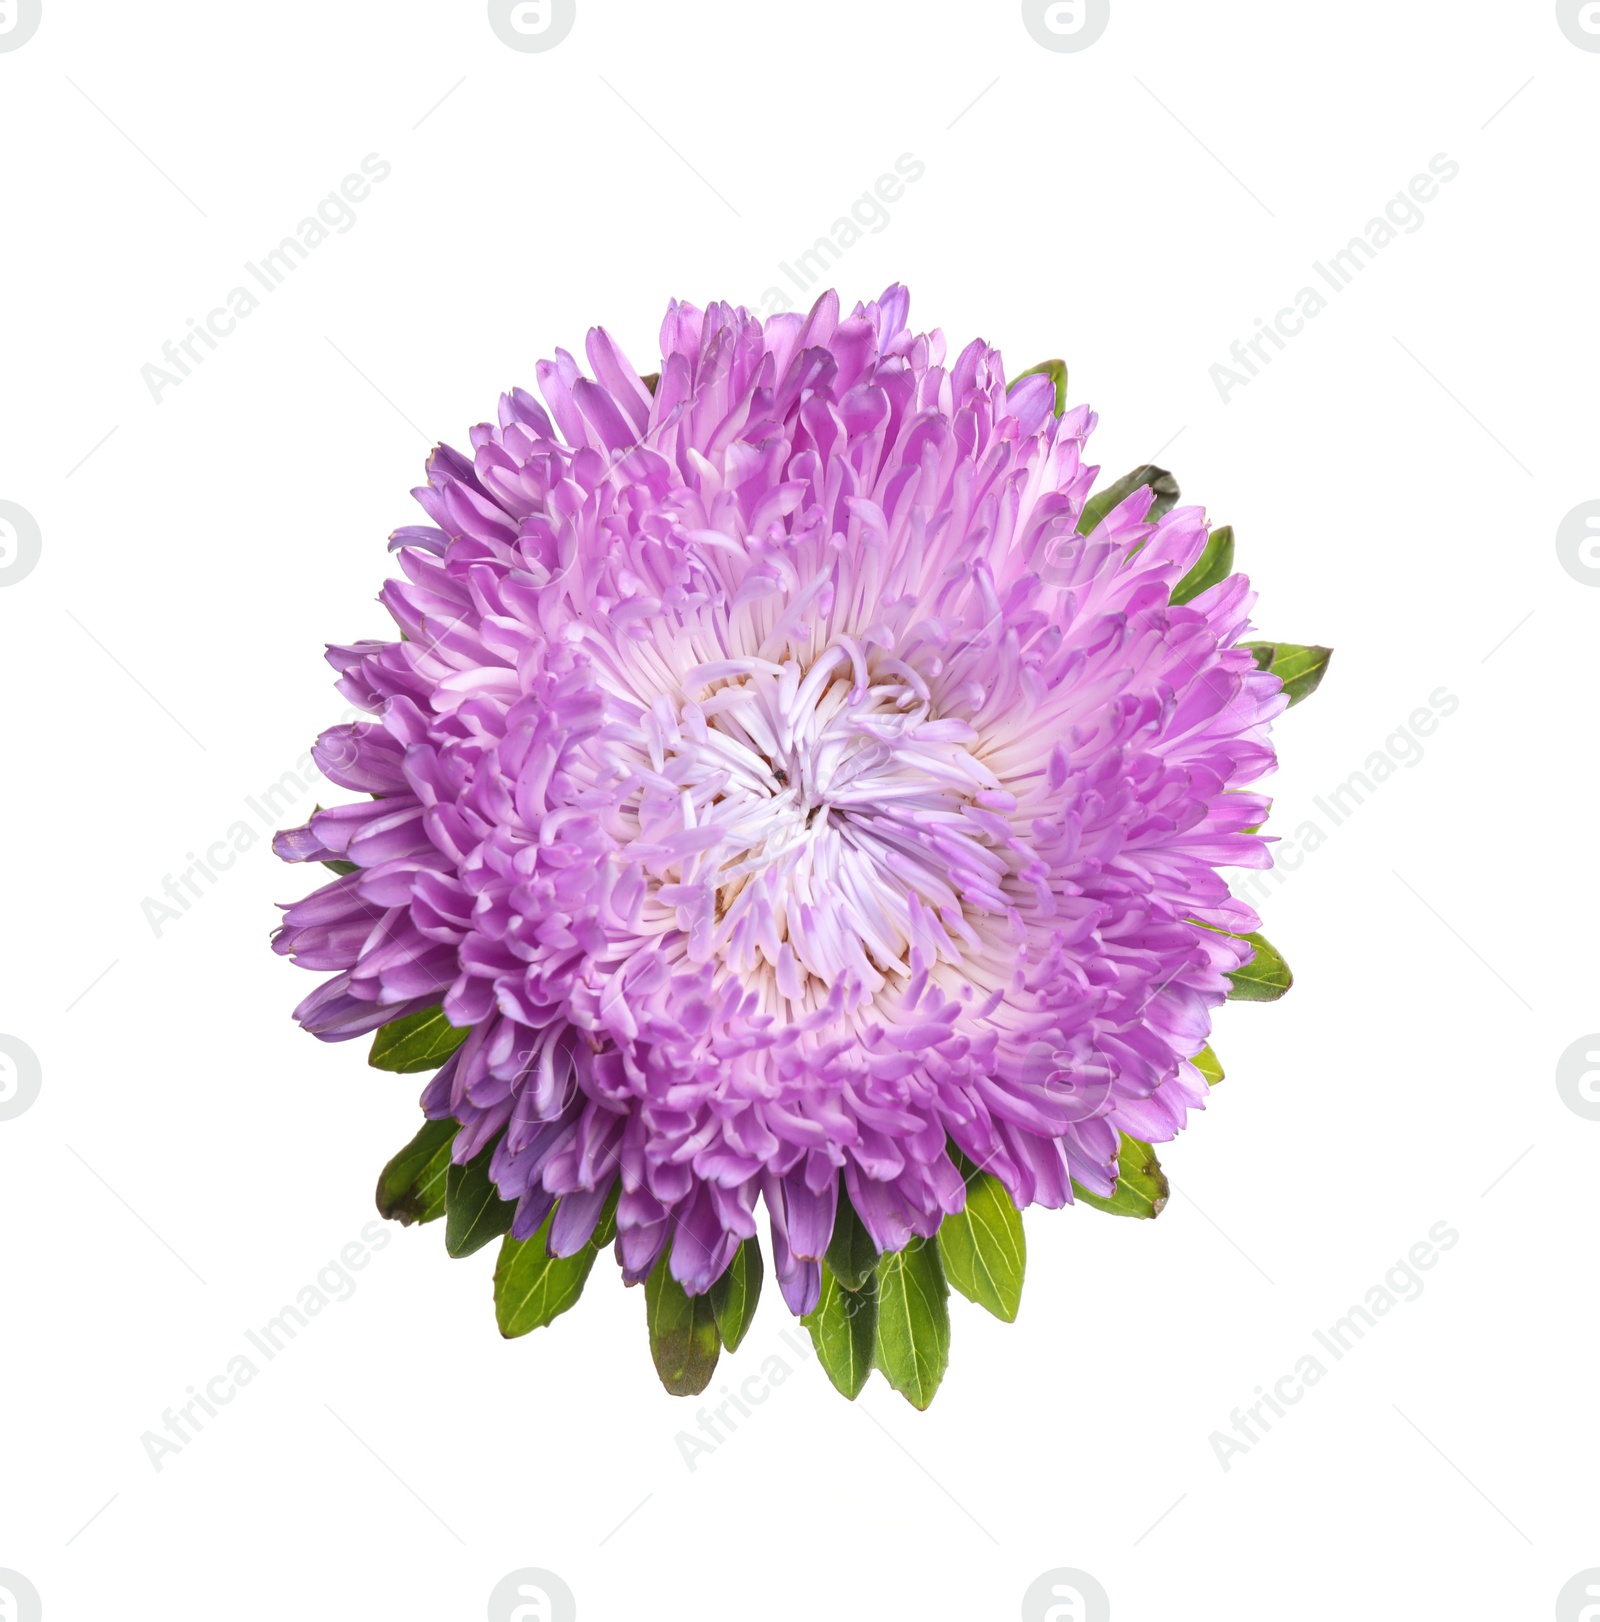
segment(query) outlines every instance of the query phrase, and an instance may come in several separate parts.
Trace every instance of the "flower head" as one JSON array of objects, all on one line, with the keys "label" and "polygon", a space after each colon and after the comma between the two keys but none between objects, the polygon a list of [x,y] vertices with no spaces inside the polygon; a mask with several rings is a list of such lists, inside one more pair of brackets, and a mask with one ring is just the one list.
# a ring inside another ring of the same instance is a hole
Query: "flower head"
[{"label": "flower head", "polygon": [[1218,869],[1266,865],[1263,797],[1240,791],[1274,764],[1267,730],[1286,699],[1240,640],[1253,597],[1239,574],[1176,606],[1171,596],[1209,539],[1204,510],[1186,506],[1148,523],[1152,492],[1141,488],[1080,534],[1096,473],[1083,457],[1096,418],[1083,406],[1058,417],[1048,376],[1007,384],[998,352],[977,340],[951,359],[941,334],[907,329],[908,294],[897,286],[845,317],[831,292],[806,317],[672,303],[662,329],[659,379],[648,385],[601,328],[588,335],[589,378],[565,351],[536,368],[543,403],[515,389],[464,454],[441,445],[416,496],[432,523],[395,533],[401,570],[381,595],[403,639],[331,648],[341,692],[372,717],[322,734],[315,758],[332,781],[369,796],[278,837],[280,855],[355,866],[287,911],[275,948],[331,977],[296,1010],[308,1030],[341,1041],[435,1004],[468,1035],[423,1093],[426,1114],[459,1120],[458,1163],[496,1145],[489,1170],[523,1240],[550,1216],[549,1252],[567,1256],[587,1242],[615,1185],[618,1256],[631,1281],[662,1256],[690,1295],[710,1289],[767,1208],[777,1278],[792,1311],[812,1310],[842,1190],[880,1252],[934,1233],[967,1193],[952,1145],[1025,1206],[1113,1192],[1121,1133],[1169,1140],[1206,1093],[1194,1064],[1256,923]]}]

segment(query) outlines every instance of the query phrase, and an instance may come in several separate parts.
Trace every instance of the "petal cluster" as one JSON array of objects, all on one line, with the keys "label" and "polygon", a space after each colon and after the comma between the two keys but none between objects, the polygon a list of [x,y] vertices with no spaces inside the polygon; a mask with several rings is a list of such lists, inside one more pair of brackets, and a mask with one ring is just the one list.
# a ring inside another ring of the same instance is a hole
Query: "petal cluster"
[{"label": "petal cluster", "polygon": [[322,734],[315,757],[330,780],[366,796],[278,837],[284,857],[356,867],[287,909],[275,949],[330,976],[295,1012],[307,1030],[340,1041],[436,1003],[469,1035],[424,1092],[426,1113],[459,1120],[458,1162],[495,1145],[490,1171],[526,1239],[555,1208],[549,1247],[565,1255],[587,1242],[615,1185],[618,1258],[633,1280],[662,1256],[690,1294],[708,1290],[767,1209],[776,1275],[792,1311],[812,1310],[841,1193],[883,1251],[932,1234],[966,1194],[951,1148],[1000,1179],[1020,1207],[1112,1192],[1120,1135],[1168,1140],[1206,1092],[1193,1064],[1256,922],[1218,869],[1267,865],[1263,797],[1243,790],[1273,765],[1268,726],[1285,701],[1240,642],[1253,596],[1237,574],[1180,607],[1170,597],[1207,542],[1205,512],[1183,507],[1150,524],[1145,489],[1078,533],[1097,470],[1083,459],[1095,416],[1082,406],[1057,417],[1047,376],[1007,386],[999,353],[977,340],[950,359],[941,333],[912,333],[899,287],[844,316],[830,293],[806,317],[673,303],[662,327],[659,375],[646,382],[601,328],[587,337],[588,373],[563,350],[470,435],[471,454],[438,447],[416,498],[430,520],[393,537],[402,572],[381,594],[402,638],[331,648],[341,692],[372,717]]}]

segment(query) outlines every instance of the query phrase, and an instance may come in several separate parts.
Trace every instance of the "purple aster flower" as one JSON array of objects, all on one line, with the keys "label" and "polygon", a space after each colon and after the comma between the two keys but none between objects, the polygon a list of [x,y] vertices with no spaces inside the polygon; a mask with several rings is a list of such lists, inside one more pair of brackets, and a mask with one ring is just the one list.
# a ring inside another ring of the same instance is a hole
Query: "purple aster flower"
[{"label": "purple aster flower", "polygon": [[587,1246],[614,1193],[616,1253],[629,1283],[666,1264],[690,1297],[710,1291],[766,1210],[775,1273],[792,1312],[811,1313],[845,1199],[880,1253],[932,1236],[968,1195],[959,1156],[998,1179],[1018,1209],[1114,1194],[1121,1139],[1170,1140],[1208,1090],[1195,1063],[1257,923],[1218,870],[1267,866],[1264,798],[1245,789],[1274,765],[1268,725],[1287,703],[1280,678],[1241,643],[1253,597],[1245,576],[1225,573],[1186,603],[1172,600],[1211,538],[1199,506],[1155,513],[1145,485],[1084,526],[1097,468],[1084,463],[1093,412],[1057,409],[1049,375],[1006,382],[998,351],[977,340],[951,358],[941,333],[912,333],[904,288],[845,315],[831,292],[806,317],[672,303],[662,329],[659,377],[644,380],[602,328],[587,336],[589,371],[565,351],[536,367],[542,402],[516,388],[462,452],[440,445],[415,496],[430,521],[392,537],[403,576],[381,592],[402,639],[331,647],[341,693],[372,717],[322,734],[315,756],[327,778],[368,798],[321,811],[276,842],[284,858],[351,866],[286,913],[275,950],[330,976],[295,1013],[322,1040],[342,1041],[436,1006],[464,1039],[423,1092],[426,1116],[460,1123],[451,1153],[458,1166],[482,1155],[520,1241],[544,1227],[552,1257]]}]

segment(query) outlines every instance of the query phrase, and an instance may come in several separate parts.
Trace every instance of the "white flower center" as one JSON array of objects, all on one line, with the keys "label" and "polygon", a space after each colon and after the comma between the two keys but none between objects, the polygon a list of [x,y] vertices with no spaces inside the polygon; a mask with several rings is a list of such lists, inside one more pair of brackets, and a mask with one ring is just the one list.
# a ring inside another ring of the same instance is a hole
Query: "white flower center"
[{"label": "white flower center", "polygon": [[960,966],[968,948],[984,945],[973,924],[995,926],[1015,905],[1001,890],[1017,863],[1003,847],[1012,830],[1001,814],[1016,803],[974,752],[979,734],[964,719],[936,717],[928,683],[909,665],[840,640],[809,664],[741,659],[700,666],[686,673],[685,692],[704,692],[674,715],[664,700],[654,707],[646,731],[653,769],[639,808],[639,848],[655,878],[654,900],[673,911],[688,960],[717,963],[786,1018],[819,1007],[838,986],[854,1011],[939,966]]}]

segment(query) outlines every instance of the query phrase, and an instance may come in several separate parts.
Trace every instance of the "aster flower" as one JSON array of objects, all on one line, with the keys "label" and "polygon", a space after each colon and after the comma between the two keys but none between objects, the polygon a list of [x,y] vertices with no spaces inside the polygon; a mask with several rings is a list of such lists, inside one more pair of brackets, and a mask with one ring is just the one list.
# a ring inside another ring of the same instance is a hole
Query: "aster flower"
[{"label": "aster flower", "polygon": [[340,692],[371,717],[323,733],[314,756],[328,779],[363,796],[277,838],[280,856],[336,866],[335,880],[288,907],[274,949],[329,977],[295,1011],[326,1042],[375,1035],[372,1063],[402,1071],[436,1068],[421,1098],[428,1125],[385,1171],[379,1205],[404,1221],[446,1214],[449,1249],[462,1255],[504,1234],[495,1292],[502,1330],[519,1334],[572,1305],[602,1244],[646,1294],[656,1364],[670,1390],[697,1391],[747,1326],[762,1276],[759,1226],[786,1306],[806,1319],[830,1376],[852,1397],[874,1363],[921,1407],[944,1372],[947,1282],[1012,1317],[1023,1271],[1020,1209],[1074,1203],[1154,1215],[1165,1194],[1149,1145],[1173,1138],[1219,1076],[1207,1046],[1213,1011],[1230,995],[1281,995],[1289,976],[1221,870],[1270,865],[1257,780],[1274,765],[1269,723],[1320,673],[1325,651],[1242,643],[1254,595],[1231,566],[1232,540],[1148,467],[1095,497],[1088,407],[1066,408],[1058,363],[1007,383],[997,350],[909,330],[907,292],[897,286],[845,316],[832,292],[803,317],[671,304],[657,374],[644,379],[602,328],[587,336],[588,377],[565,350],[536,368],[541,401],[515,388],[463,453],[440,445],[415,496],[430,521],[394,534],[401,572],[380,595],[402,638],[331,647]]}]

